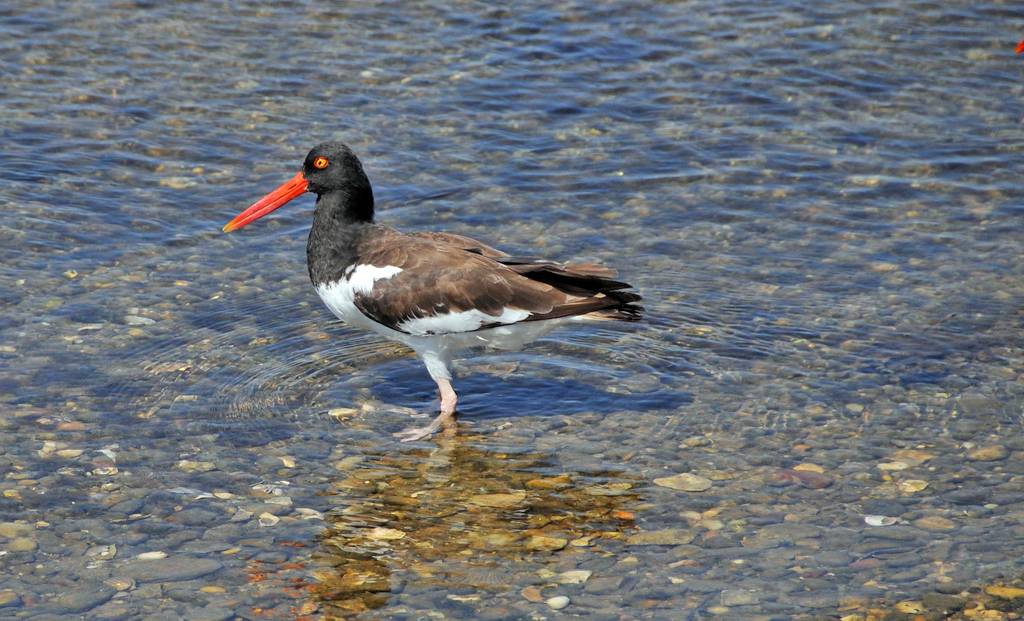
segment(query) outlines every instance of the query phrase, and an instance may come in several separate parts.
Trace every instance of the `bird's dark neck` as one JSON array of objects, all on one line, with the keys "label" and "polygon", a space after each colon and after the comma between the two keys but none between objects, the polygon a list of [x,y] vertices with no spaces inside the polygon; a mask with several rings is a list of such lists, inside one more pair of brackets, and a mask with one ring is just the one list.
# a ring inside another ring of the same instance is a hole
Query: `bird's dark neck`
[{"label": "bird's dark neck", "polygon": [[358,260],[358,247],[361,240],[373,226],[374,206],[372,191],[368,185],[364,188],[355,187],[342,190],[333,190],[318,196],[307,245],[307,265],[311,281],[316,286],[337,281],[342,278],[344,271]]}]

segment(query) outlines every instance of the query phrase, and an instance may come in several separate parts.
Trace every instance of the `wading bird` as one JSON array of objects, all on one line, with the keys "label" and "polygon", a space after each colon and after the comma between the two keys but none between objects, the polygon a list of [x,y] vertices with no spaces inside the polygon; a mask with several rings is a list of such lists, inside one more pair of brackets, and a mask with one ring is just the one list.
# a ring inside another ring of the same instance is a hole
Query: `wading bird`
[{"label": "wading bird", "polygon": [[299,173],[241,213],[222,228],[226,232],[237,230],[268,214],[308,191],[317,195],[307,247],[308,274],[321,299],[336,316],[352,326],[367,329],[408,346],[420,356],[439,390],[440,414],[427,426],[394,434],[404,441],[420,440],[443,428],[454,430],[457,400],[450,370],[451,357],[459,351],[476,347],[515,349],[572,319],[615,319],[633,321],[641,318],[640,296],[627,290],[631,285],[615,280],[613,270],[596,264],[560,262],[513,256],[465,236],[438,232],[404,233],[374,222],[374,201],[371,185],[357,156],[343,143],[329,142],[316,146],[307,155]]}]

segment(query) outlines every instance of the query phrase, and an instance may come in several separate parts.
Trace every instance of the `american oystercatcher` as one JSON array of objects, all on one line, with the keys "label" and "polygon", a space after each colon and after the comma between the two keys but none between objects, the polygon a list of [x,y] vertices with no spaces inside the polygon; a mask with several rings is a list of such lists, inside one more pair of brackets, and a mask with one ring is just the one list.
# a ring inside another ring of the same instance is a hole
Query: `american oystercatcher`
[{"label": "american oystercatcher", "polygon": [[457,351],[475,347],[516,349],[570,319],[615,319],[631,321],[641,319],[640,296],[627,290],[631,285],[613,279],[615,271],[596,264],[564,263],[511,255],[462,235],[437,232],[404,233],[374,222],[374,201],[371,185],[358,158],[347,145],[329,141],[314,147],[308,154],[299,173],[247,209],[222,228],[226,232],[237,230],[277,209],[307,191],[318,195],[307,245],[308,274],[321,299],[335,315],[350,325],[367,329],[412,348],[422,359],[439,390],[441,412],[429,425],[395,434],[404,441],[420,440],[443,428],[454,429],[457,397],[451,382],[450,361]]}]

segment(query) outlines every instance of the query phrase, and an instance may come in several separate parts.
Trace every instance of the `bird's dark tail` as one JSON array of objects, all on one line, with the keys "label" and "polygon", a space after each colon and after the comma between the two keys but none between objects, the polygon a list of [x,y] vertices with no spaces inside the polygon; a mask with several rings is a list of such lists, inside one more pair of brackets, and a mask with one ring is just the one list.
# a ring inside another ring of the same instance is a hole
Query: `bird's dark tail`
[{"label": "bird's dark tail", "polygon": [[642,299],[640,295],[631,292],[623,291],[612,291],[605,295],[615,300],[616,304],[590,313],[585,316],[589,319],[606,320],[637,321],[643,319],[644,307],[636,303]]},{"label": "bird's dark tail", "polygon": [[590,319],[638,321],[643,317],[644,308],[637,303],[643,298],[633,291],[626,291],[632,285],[613,279],[615,270],[596,264],[561,264],[549,261],[509,257],[495,259],[528,278],[550,285],[570,295],[582,298],[556,309],[550,313],[536,318],[550,318],[570,316],[584,316]]}]

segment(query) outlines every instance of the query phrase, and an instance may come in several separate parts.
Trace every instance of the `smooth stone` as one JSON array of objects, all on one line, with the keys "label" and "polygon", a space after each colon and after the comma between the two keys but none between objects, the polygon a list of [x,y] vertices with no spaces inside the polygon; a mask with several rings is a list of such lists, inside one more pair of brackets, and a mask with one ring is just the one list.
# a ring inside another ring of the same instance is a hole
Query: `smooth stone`
[{"label": "smooth stone", "polygon": [[827,475],[812,471],[803,471],[791,470],[792,476],[799,485],[811,489],[823,489],[831,486],[834,482],[832,478]]},{"label": "smooth stone", "polygon": [[551,608],[555,610],[560,610],[566,608],[570,603],[570,599],[566,596],[554,596],[546,600],[546,604]]},{"label": "smooth stone", "polygon": [[522,503],[526,498],[526,491],[519,491],[512,493],[481,494],[468,497],[468,502],[480,506],[495,508],[506,508],[515,507]]},{"label": "smooth stone", "polygon": [[896,610],[905,614],[914,615],[923,613],[925,608],[921,601],[913,600],[904,600],[906,601],[897,602],[895,605]]},{"label": "smooth stone", "polygon": [[990,493],[988,489],[971,489],[969,488],[956,490],[944,495],[946,499],[955,504],[962,505],[980,505],[986,502]]},{"label": "smooth stone", "polygon": [[592,594],[605,594],[618,592],[621,587],[624,580],[624,576],[603,576],[590,579],[586,584],[585,591]]},{"label": "smooth stone", "polygon": [[815,463],[804,462],[793,467],[792,470],[800,472],[814,472],[820,474],[825,474],[825,468]]},{"label": "smooth stone", "polygon": [[891,526],[900,522],[899,518],[881,515],[866,515],[864,518],[865,523],[870,526],[877,527]]},{"label": "smooth stone", "polygon": [[781,546],[789,546],[795,541],[802,539],[811,539],[820,537],[823,530],[815,525],[786,522],[766,526],[741,539],[744,548],[753,549],[773,548]]},{"label": "smooth stone", "polygon": [[812,557],[817,563],[825,567],[845,567],[852,561],[852,557],[847,551],[841,550],[833,550],[820,553]]},{"label": "smooth stone", "polygon": [[760,602],[760,596],[757,591],[737,589],[728,589],[721,592],[721,605],[729,607],[751,605],[756,604]]},{"label": "smooth stone", "polygon": [[906,512],[906,508],[902,503],[894,501],[879,499],[866,501],[863,506],[865,514],[894,517],[899,516]]},{"label": "smooth stone", "polygon": [[556,551],[565,548],[569,541],[563,538],[536,535],[530,537],[526,544],[526,549],[537,551]]},{"label": "smooth stone", "polygon": [[28,534],[34,532],[34,527],[30,524],[15,522],[7,522],[3,523],[0,523],[0,537],[8,538],[12,538]]},{"label": "smooth stone", "polygon": [[722,590],[722,583],[716,580],[708,580],[696,578],[688,578],[684,584],[686,590],[698,593],[714,593]]},{"label": "smooth stone", "polygon": [[221,607],[206,607],[196,610],[194,609],[189,611],[189,619],[193,621],[227,621],[236,618],[236,614],[233,610]]},{"label": "smooth stone", "polygon": [[901,449],[892,454],[891,458],[895,461],[906,463],[912,467],[917,466],[935,457],[935,454],[926,451],[915,449]]},{"label": "smooth stone", "polygon": [[583,492],[595,496],[620,496],[630,494],[633,487],[631,483],[608,483],[606,484],[590,486],[583,489]]},{"label": "smooth stone", "polygon": [[[870,529],[864,533],[866,539],[880,539],[890,541],[914,541],[920,539],[922,534],[910,527],[903,525],[892,525],[884,528]],[[869,545],[868,540],[863,540],[856,545]],[[885,545],[890,545],[883,542],[879,542]]]},{"label": "smooth stone", "polygon": [[299,515],[301,519],[305,520],[312,519],[323,520],[324,516],[323,513],[314,509],[301,507],[295,509],[295,513]]},{"label": "smooth stone", "polygon": [[585,584],[591,576],[593,572],[588,570],[572,570],[570,571],[563,572],[557,576],[557,581],[561,584]]},{"label": "smooth stone", "polygon": [[6,547],[10,552],[30,552],[36,550],[39,544],[33,539],[26,537],[18,537],[11,540]]},{"label": "smooth stone", "polygon": [[289,506],[266,502],[248,504],[241,507],[238,511],[246,511],[255,515],[260,515],[267,513],[276,516],[284,515],[292,512]]},{"label": "smooth stone", "polygon": [[512,609],[504,606],[487,606],[481,610],[475,611],[476,617],[480,621],[507,621],[511,619],[521,618],[514,613]]},{"label": "smooth stone", "polygon": [[124,573],[140,582],[172,582],[193,579],[213,573],[221,569],[223,564],[212,559],[181,557],[171,557],[163,560],[139,560],[128,563],[121,569]]},{"label": "smooth stone", "polygon": [[133,589],[135,586],[135,581],[130,578],[122,578],[112,578],[106,581],[106,584],[118,591],[127,591]]},{"label": "smooth stone", "polygon": [[216,469],[216,465],[212,462],[206,461],[183,460],[178,461],[177,467],[185,472],[198,473],[208,472]]},{"label": "smooth stone", "polygon": [[208,510],[197,508],[190,508],[179,512],[170,516],[174,521],[187,526],[202,526],[216,522],[222,515]]},{"label": "smooth stone", "polygon": [[125,324],[132,326],[152,325],[156,323],[155,320],[148,318],[136,315],[128,315],[124,317]]},{"label": "smooth stone", "polygon": [[628,537],[626,543],[630,545],[682,545],[691,543],[695,537],[694,533],[690,531],[682,529],[662,529],[664,530],[649,531],[637,533]]},{"label": "smooth stone", "polygon": [[956,525],[953,521],[947,518],[939,516],[926,516],[913,521],[914,525],[920,528],[928,530],[944,531],[954,529]]},{"label": "smooth stone", "polygon": [[114,600],[91,611],[88,618],[98,621],[128,621],[134,618],[126,605],[116,600]]},{"label": "smooth stone", "polygon": [[917,479],[907,479],[897,482],[897,489],[902,493],[906,495],[913,494],[923,490],[929,486],[928,481]]},{"label": "smooth stone", "polygon": [[992,445],[990,446],[980,447],[972,450],[967,453],[967,459],[975,461],[998,461],[1006,458],[1009,454],[1006,448],[1001,445]]},{"label": "smooth stone", "polygon": [[109,545],[101,545],[93,546],[86,551],[86,556],[103,560],[108,560],[114,558],[117,553],[117,547],[114,543]]},{"label": "smooth stone", "polygon": [[117,591],[105,585],[96,585],[91,587],[74,589],[62,592],[52,603],[52,608],[63,614],[75,614],[85,612],[110,600]]},{"label": "smooth stone", "polygon": [[970,588],[968,585],[956,582],[950,582],[948,583],[940,583],[935,586],[936,592],[945,595],[958,595],[963,592],[968,590]]},{"label": "smooth stone", "polygon": [[656,485],[680,491],[693,492],[702,492],[712,487],[712,482],[710,479],[690,473],[683,473],[671,476],[653,479]]},{"label": "smooth stone", "polygon": [[562,474],[554,477],[531,479],[526,482],[526,488],[544,490],[558,489],[562,489],[571,485],[572,480],[569,474]]},{"label": "smooth stone", "polygon": [[190,606],[200,608],[207,605],[209,601],[207,594],[190,587],[165,588],[164,595],[178,601],[186,604]]},{"label": "smooth stone", "polygon": [[375,540],[398,540],[404,538],[407,533],[402,530],[382,527],[375,527],[368,532],[367,538]]},{"label": "smooth stone", "polygon": [[1011,587],[1007,586],[990,586],[985,588],[985,592],[998,598],[1009,600],[1015,600],[1020,598],[1024,598],[1024,588]]},{"label": "smooth stone", "polygon": [[915,566],[901,571],[888,574],[888,578],[894,582],[892,583],[907,584],[923,580],[927,574],[926,568],[919,566]]},{"label": "smooth stone", "polygon": [[118,513],[127,515],[142,512],[145,502],[141,499],[128,499],[119,502],[109,507],[109,511],[113,513]]},{"label": "smooth stone", "polygon": [[279,551],[270,550],[256,554],[253,558],[263,563],[272,564],[281,564],[287,561],[289,557],[287,553]]},{"label": "smooth stone", "polygon": [[943,614],[949,614],[961,610],[965,604],[965,600],[961,597],[937,593],[928,593],[923,596],[921,601],[927,610],[934,611]]},{"label": "smooth stone", "polygon": [[9,590],[0,591],[0,608],[10,607],[14,607],[22,605],[22,601],[20,597],[16,592]]},{"label": "smooth stone", "polygon": [[986,416],[1000,411],[1003,406],[1002,401],[977,392],[970,392],[961,395],[958,401],[958,409],[969,417]]}]

